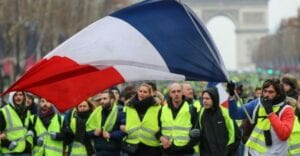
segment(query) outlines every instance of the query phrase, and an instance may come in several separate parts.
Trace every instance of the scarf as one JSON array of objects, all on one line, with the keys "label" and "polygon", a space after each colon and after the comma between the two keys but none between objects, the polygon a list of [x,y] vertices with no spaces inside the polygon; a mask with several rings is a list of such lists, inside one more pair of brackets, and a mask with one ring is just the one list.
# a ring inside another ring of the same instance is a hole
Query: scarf
[{"label": "scarf", "polygon": [[46,112],[42,112],[41,109],[39,109],[38,114],[39,117],[42,121],[43,124],[47,129],[50,124],[51,120],[55,113],[54,108],[52,107]]}]

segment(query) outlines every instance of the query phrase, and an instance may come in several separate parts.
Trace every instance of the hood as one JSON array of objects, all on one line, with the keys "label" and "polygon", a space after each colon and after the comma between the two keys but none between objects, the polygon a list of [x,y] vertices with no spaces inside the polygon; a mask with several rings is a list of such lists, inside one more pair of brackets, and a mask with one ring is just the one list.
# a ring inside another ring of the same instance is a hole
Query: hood
[{"label": "hood", "polygon": [[[16,93],[16,91],[12,91],[14,92],[10,92],[9,95],[8,100],[9,104],[11,104],[14,108],[15,106],[15,102],[14,104],[13,98]],[[23,94],[25,95],[24,91]],[[24,97],[26,98],[26,96]],[[24,100],[26,101],[26,99]]]},{"label": "hood", "polygon": [[15,105],[13,101],[13,98],[16,93],[15,90],[14,92],[10,92],[9,95],[8,100],[9,104],[11,104],[14,108],[15,106]]},{"label": "hood", "polygon": [[209,88],[203,91],[202,96],[205,92],[209,94],[213,102],[213,108],[218,109],[219,107],[220,102],[219,101],[219,96],[218,89],[215,87],[211,87],[213,88]]}]

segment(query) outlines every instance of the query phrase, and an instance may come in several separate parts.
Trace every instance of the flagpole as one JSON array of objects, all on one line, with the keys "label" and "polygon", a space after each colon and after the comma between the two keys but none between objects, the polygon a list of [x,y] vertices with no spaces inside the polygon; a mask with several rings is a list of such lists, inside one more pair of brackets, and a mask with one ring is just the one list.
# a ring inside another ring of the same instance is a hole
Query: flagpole
[{"label": "flagpole", "polygon": [[251,124],[254,124],[254,122],[251,118],[248,112],[243,103],[244,102],[240,102],[242,101],[237,92],[236,91],[235,89],[234,91],[236,98],[237,96],[237,101],[241,103],[241,106],[247,117]]}]

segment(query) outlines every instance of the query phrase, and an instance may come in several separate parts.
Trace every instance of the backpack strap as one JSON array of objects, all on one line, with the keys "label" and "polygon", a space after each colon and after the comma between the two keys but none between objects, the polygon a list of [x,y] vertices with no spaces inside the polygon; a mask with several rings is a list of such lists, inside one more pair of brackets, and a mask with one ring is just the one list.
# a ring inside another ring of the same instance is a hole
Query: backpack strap
[{"label": "backpack strap", "polygon": [[[261,106],[256,106],[259,108],[256,109],[255,116],[255,120],[253,121],[255,121],[253,125],[256,125],[258,118],[267,118],[267,116],[259,116],[258,114],[260,107]],[[279,116],[282,110],[286,105],[286,103],[284,103],[279,107],[278,111],[275,112],[276,115]]]}]

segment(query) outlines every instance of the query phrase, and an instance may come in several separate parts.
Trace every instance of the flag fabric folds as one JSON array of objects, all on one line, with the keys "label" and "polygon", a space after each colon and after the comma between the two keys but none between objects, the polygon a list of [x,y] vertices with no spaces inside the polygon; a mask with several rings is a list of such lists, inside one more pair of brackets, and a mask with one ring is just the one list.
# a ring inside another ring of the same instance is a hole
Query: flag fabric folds
[{"label": "flag fabric folds", "polygon": [[45,98],[52,102],[60,111],[64,111],[78,104],[87,98],[103,90],[115,85],[126,82],[140,80],[196,80],[226,82],[228,79],[228,75],[218,51],[205,27],[194,13],[185,5],[180,3],[175,0],[148,0],[118,11],[95,22],[85,28],[64,42],[53,50],[27,72],[3,94],[12,91],[23,90],[28,91]]}]

